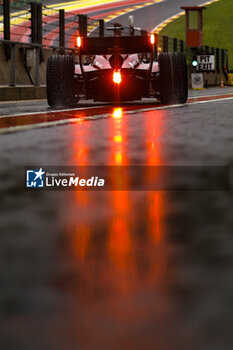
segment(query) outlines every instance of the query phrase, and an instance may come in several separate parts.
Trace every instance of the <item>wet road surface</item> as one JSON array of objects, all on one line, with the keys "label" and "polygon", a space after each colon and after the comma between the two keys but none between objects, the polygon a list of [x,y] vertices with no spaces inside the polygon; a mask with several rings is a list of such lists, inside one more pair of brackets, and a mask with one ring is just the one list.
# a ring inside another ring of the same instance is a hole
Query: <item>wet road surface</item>
[{"label": "wet road surface", "polygon": [[[151,107],[146,111],[139,106],[108,106],[103,108],[105,116],[90,119],[76,118],[75,122],[58,126],[31,129],[21,132],[8,133],[0,135],[0,262],[0,339],[1,349],[26,350],[36,349],[83,350],[123,349],[128,350],[156,349],[167,350],[232,350],[232,296],[233,292],[232,265],[233,242],[232,237],[233,218],[232,211],[233,204],[232,191],[159,191],[155,192],[119,191],[111,192],[25,191],[24,166],[109,165],[233,165],[233,136],[232,99],[191,103],[181,107],[156,109]],[[25,106],[21,111],[15,109],[14,114],[25,113]],[[41,101],[40,112],[46,107]],[[145,172],[145,180],[150,175]]]},{"label": "wet road surface", "polygon": [[[0,117],[10,115],[20,115],[28,113],[32,115],[38,112],[48,112],[53,111],[48,105],[46,100],[34,100],[30,101],[26,100],[24,101],[6,101],[4,102],[0,101]],[[203,98],[219,96],[224,95],[229,95],[233,94],[233,87],[228,86],[223,89],[219,87],[204,89],[206,90],[189,90],[189,99],[199,98]],[[112,106],[112,104],[104,103],[98,103],[91,100],[86,101],[80,100],[78,104],[78,108],[90,108],[97,107],[97,108],[105,106]],[[157,100],[149,99],[141,99],[143,100],[136,102],[138,103],[133,102],[126,104],[121,105],[133,106],[137,108],[142,107],[145,105],[150,105],[150,107],[154,107],[158,106]]]}]

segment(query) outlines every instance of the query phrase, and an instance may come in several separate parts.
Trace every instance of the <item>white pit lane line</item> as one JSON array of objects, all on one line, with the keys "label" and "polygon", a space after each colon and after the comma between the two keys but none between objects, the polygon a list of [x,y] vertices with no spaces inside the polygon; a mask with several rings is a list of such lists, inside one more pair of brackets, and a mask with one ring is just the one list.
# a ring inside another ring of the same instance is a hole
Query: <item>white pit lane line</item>
[{"label": "white pit lane line", "polygon": [[[110,118],[112,114],[108,113],[104,113],[106,114],[102,114],[76,118],[72,118],[56,121],[45,122],[18,126],[9,127],[0,129],[0,134],[12,133],[34,129],[48,127],[58,126],[60,125],[73,124],[77,123],[81,121],[96,120],[106,118]],[[133,110],[124,111],[125,116],[126,115],[150,112],[151,111],[162,110],[176,108],[181,108],[186,106],[206,103],[210,103],[228,101],[233,99],[233,97],[228,97],[226,98],[220,98],[212,100],[200,101],[188,102],[184,104],[180,104],[163,106],[149,108],[145,108]],[[60,110],[48,112],[38,113],[40,112],[31,113],[27,113],[18,115],[18,117],[26,115],[32,115],[50,113],[58,113],[70,111],[81,110],[86,108],[79,108],[77,109],[72,109]],[[102,108],[102,105],[97,107]],[[92,106],[88,108],[93,108]],[[15,117],[15,115],[12,116]],[[9,117],[11,116],[6,116]]]}]

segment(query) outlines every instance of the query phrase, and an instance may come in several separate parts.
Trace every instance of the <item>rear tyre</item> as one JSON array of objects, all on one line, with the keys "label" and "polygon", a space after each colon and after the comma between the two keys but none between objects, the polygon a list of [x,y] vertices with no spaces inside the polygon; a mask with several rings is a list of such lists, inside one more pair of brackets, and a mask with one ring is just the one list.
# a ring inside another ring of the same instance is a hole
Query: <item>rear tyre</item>
[{"label": "rear tyre", "polygon": [[184,54],[179,52],[172,53],[161,53],[158,58],[160,74],[160,99],[163,104],[182,104],[186,102],[188,94],[187,74],[187,70],[186,61]]},{"label": "rear tyre", "polygon": [[47,73],[46,77],[47,85],[47,98],[48,104],[52,107],[69,107],[73,106],[76,102],[74,80],[74,72],[75,66],[73,57],[69,55],[53,55],[49,57],[47,64]]}]

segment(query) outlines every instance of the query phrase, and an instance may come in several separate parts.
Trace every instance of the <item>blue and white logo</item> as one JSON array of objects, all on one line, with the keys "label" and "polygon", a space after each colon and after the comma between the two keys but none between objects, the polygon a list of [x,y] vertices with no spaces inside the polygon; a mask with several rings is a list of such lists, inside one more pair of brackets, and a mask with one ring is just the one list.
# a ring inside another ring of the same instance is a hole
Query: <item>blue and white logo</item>
[{"label": "blue and white logo", "polygon": [[26,187],[31,188],[37,188],[44,187],[44,176],[45,172],[44,172],[41,167],[39,170],[27,170],[26,173]]}]

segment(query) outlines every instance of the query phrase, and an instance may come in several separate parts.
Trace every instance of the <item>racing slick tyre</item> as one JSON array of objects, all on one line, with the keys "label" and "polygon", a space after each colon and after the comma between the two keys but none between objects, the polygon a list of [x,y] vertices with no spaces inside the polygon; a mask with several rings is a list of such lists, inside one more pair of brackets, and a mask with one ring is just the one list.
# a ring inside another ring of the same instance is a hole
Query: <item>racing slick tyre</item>
[{"label": "racing slick tyre", "polygon": [[54,107],[69,107],[73,106],[76,102],[74,80],[74,72],[75,68],[74,61],[73,57],[69,55],[53,55],[49,57],[47,64],[47,73],[46,77],[47,89],[47,99],[49,106]]},{"label": "racing slick tyre", "polygon": [[161,53],[158,58],[160,74],[160,99],[163,104],[182,104],[186,102],[188,94],[187,74],[187,70],[186,61],[184,54],[180,52],[175,52],[173,53],[168,52],[164,53]]}]

